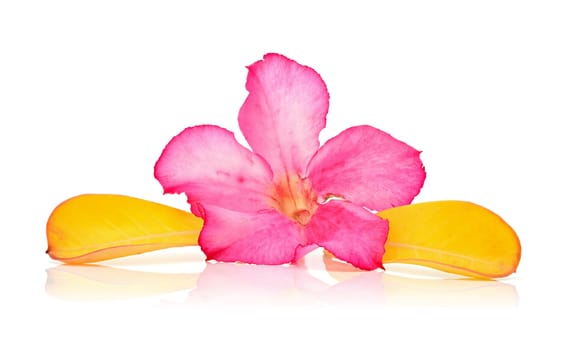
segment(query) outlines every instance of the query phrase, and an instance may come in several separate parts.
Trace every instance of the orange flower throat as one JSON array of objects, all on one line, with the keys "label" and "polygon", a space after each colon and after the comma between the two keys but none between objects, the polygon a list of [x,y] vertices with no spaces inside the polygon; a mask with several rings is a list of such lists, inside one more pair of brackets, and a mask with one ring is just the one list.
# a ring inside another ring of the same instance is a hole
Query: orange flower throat
[{"label": "orange flower throat", "polygon": [[285,177],[276,182],[271,196],[272,202],[272,206],[285,216],[303,226],[308,223],[318,207],[317,198],[317,194],[312,188],[310,180],[306,178],[303,179],[296,175],[295,176]]}]

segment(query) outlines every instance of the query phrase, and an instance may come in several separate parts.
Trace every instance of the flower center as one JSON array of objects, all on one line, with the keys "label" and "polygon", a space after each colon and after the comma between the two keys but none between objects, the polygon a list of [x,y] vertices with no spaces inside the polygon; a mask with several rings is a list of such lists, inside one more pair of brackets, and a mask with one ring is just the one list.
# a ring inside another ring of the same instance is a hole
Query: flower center
[{"label": "flower center", "polygon": [[272,194],[272,205],[281,213],[301,225],[306,225],[317,209],[318,205],[317,200],[317,195],[312,188],[311,183],[307,178],[303,179],[296,175],[294,176],[284,177],[277,181]]}]

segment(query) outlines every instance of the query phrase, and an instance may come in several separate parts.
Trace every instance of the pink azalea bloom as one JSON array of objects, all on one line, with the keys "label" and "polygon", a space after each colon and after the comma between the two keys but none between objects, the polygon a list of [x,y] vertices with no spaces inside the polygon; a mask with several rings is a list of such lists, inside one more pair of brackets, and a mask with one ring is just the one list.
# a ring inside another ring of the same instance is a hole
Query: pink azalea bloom
[{"label": "pink azalea bloom", "polygon": [[198,242],[209,259],[227,262],[241,262],[272,265],[294,262],[317,247],[323,247],[340,259],[360,268],[369,270],[381,267],[389,223],[371,212],[409,203],[419,192],[426,176],[418,151],[386,133],[368,125],[351,127],[329,140],[320,148],[319,132],[325,127],[329,101],[326,85],[316,71],[278,54],[266,54],[263,59],[249,66],[246,87],[249,94],[239,112],[239,126],[251,149],[246,148],[237,142],[232,132],[215,125],[201,125],[187,128],[169,142],[155,166],[155,175],[166,193],[185,193],[194,214],[204,219],[204,225]]}]

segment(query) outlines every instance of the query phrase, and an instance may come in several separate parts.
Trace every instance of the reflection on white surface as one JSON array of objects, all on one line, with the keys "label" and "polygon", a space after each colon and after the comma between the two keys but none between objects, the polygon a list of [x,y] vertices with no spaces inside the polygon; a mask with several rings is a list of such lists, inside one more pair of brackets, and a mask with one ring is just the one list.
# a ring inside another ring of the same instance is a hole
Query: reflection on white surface
[{"label": "reflection on white surface", "polygon": [[517,306],[519,297],[514,285],[497,281],[491,281],[445,278],[432,278],[428,275],[410,277],[398,273],[402,269],[390,267],[387,271],[359,271],[346,264],[326,259],[317,266],[296,265],[286,266],[264,266],[224,263],[208,263],[201,272],[185,273],[155,272],[135,270],[106,266],[81,266],[59,265],[47,270],[46,292],[53,297],[65,300],[109,300],[151,297],[157,297],[159,305],[234,306],[322,306],[326,305],[343,306],[454,306],[458,307],[481,306]]}]

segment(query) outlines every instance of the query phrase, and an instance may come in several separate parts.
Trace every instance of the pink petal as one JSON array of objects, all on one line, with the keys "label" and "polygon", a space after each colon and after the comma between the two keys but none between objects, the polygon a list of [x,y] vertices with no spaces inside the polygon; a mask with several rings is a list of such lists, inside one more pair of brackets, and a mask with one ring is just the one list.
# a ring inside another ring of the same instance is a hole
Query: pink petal
[{"label": "pink petal", "polygon": [[[233,133],[219,127],[210,125],[204,125],[188,128],[172,139],[166,147],[155,166],[155,176],[163,187],[166,193],[186,193],[190,203],[200,202],[219,206],[240,211],[256,211],[268,207],[267,190],[272,187],[272,173],[269,167],[262,158],[240,145],[235,139]],[[198,211],[193,211],[198,215]]]},{"label": "pink petal", "polygon": [[332,200],[320,206],[306,227],[306,236],[309,242],[315,243],[325,248],[337,257],[361,269],[370,270],[382,267],[382,259],[384,252],[384,246],[388,233],[388,222],[371,213],[367,210],[347,201],[337,200]]},{"label": "pink petal", "polygon": [[209,259],[226,262],[240,262],[272,265],[288,263],[294,261],[296,248],[305,241],[301,228],[298,224],[282,215],[274,209],[268,209],[253,213],[246,213],[233,211],[214,206],[204,206],[199,209],[204,212],[204,226],[200,235],[199,242],[202,249]]},{"label": "pink petal", "polygon": [[313,188],[317,191],[322,198],[332,195],[341,197],[347,200],[374,210],[380,210],[401,205],[409,204],[419,192],[424,182],[426,174],[419,156],[420,152],[382,131],[370,126],[357,126],[347,129],[324,144],[314,156],[308,167],[307,176],[311,180]]},{"label": "pink petal", "polygon": [[319,147],[318,135],[325,126],[329,102],[329,95],[325,84],[317,72],[310,68],[302,65],[279,54],[267,54],[262,61],[257,62],[248,67],[249,71],[246,86],[249,94],[239,113],[239,124],[242,131],[253,151],[263,156],[270,164],[275,174],[298,174],[303,175],[308,162]]}]

